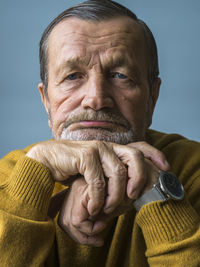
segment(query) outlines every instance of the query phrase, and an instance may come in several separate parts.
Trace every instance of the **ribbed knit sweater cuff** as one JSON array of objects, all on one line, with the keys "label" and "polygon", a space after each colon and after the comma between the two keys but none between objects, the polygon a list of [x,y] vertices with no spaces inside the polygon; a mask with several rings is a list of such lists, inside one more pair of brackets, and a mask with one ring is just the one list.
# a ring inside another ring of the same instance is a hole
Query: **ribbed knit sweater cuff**
[{"label": "ribbed knit sweater cuff", "polygon": [[186,199],[178,202],[171,200],[167,202],[156,202],[143,206],[137,216],[137,224],[141,227],[146,243],[147,247],[151,247],[157,245],[157,244],[171,241],[171,242],[179,240],[185,236],[195,229],[196,225],[199,220],[199,216]]},{"label": "ribbed knit sweater cuff", "polygon": [[7,180],[7,184],[6,191],[16,199],[20,199],[22,202],[32,206],[36,209],[44,214],[47,213],[50,198],[52,194],[54,183],[49,170],[43,165],[36,161],[25,156],[20,158],[16,164],[8,181]]}]

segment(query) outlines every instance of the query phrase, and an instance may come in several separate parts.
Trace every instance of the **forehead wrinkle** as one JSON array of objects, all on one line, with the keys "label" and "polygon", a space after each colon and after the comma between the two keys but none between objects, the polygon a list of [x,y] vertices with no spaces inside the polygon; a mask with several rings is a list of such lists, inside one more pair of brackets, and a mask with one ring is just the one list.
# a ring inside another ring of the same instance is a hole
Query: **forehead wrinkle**
[{"label": "forehead wrinkle", "polygon": [[[135,31],[139,31],[130,25],[130,24],[134,23],[131,18],[131,22],[128,18],[128,25],[124,26],[123,23],[116,28],[118,29],[112,29],[115,25],[115,19],[108,20],[97,22],[79,19],[77,18],[67,18],[69,19],[65,19],[57,24],[50,34],[51,38],[56,34],[57,36],[58,32],[62,32],[60,36],[66,37],[67,36],[72,36],[77,35],[93,39],[100,39],[105,38],[110,36],[123,34],[132,35]],[[71,22],[75,25],[74,29],[71,27],[68,27],[70,25],[70,21]],[[108,25],[107,25],[110,21],[112,22],[113,20],[113,23],[109,25],[110,30],[108,33]],[[90,26],[88,27],[93,27],[92,31],[87,29],[88,24]],[[124,20],[127,20],[126,16]],[[65,31],[64,35],[63,31]],[[99,35],[99,31],[101,32]]]},{"label": "forehead wrinkle", "polygon": [[109,59],[107,63],[107,67],[111,68],[112,69],[116,68],[121,67],[127,66],[128,61],[126,57],[121,55],[115,55],[115,54],[110,58]]},{"label": "forehead wrinkle", "polygon": [[113,70],[119,68],[125,68],[128,73],[132,73],[137,80],[139,81],[141,76],[141,72],[137,66],[137,62],[131,60],[126,56],[124,54],[122,50],[120,54],[118,50],[115,55],[115,53],[110,56],[109,57],[109,53],[104,54],[103,57],[97,53],[94,54],[87,57],[85,56],[77,56],[71,57],[62,62],[57,68],[57,73],[59,76],[67,70],[70,71],[70,70],[74,70],[80,68],[92,68],[96,70],[103,71]]},{"label": "forehead wrinkle", "polygon": [[102,66],[102,62],[104,67],[104,68],[115,69],[113,68],[123,67],[128,65],[128,61],[126,57],[121,55],[119,56],[112,55],[111,57],[107,56],[107,59],[104,60],[101,55],[100,56],[98,52],[87,57],[85,56],[77,56],[71,57],[67,59],[57,66],[58,72],[64,68],[73,69],[75,69],[79,67],[93,67],[98,65]]},{"label": "forehead wrinkle", "polygon": [[[93,31],[98,33],[97,34],[93,33],[94,32],[88,33],[86,32],[88,31],[82,32],[78,30],[70,30],[65,32],[65,33],[58,31],[53,30],[50,36],[50,40],[52,39],[55,43],[55,40],[59,38],[60,39],[60,43],[65,43],[67,39],[69,43],[69,44],[78,43],[88,43],[88,45],[98,45],[107,44],[108,40],[110,42],[120,43],[125,45],[131,41],[133,40],[137,41],[138,38],[135,35],[133,30],[123,29],[119,30],[119,27],[117,32],[113,31],[115,32],[110,31],[109,33],[104,33],[102,29],[100,29],[102,34],[98,34],[99,30]],[[58,24],[55,28],[57,29]]]},{"label": "forehead wrinkle", "polygon": [[87,66],[89,61],[90,60],[86,59],[86,57],[75,56],[77,57],[73,57],[69,58],[61,64],[61,67],[67,67],[71,69],[75,68],[79,66]]},{"label": "forehead wrinkle", "polygon": [[[109,33],[105,33],[104,31],[100,29],[101,34],[98,33],[98,31],[94,31],[90,32],[86,30],[87,31],[82,32],[76,29],[75,30],[71,29],[66,30],[66,28],[63,29],[65,32],[58,30],[58,32],[54,30],[60,25],[58,24],[52,32],[49,40],[51,44],[56,44],[56,48],[54,45],[54,52],[56,55],[56,61],[53,61],[57,68],[64,67],[75,68],[78,66],[87,66],[92,64],[90,63],[95,63],[92,58],[95,58],[91,55],[99,46],[100,52],[106,52],[109,56],[109,48],[120,48],[121,51],[125,49],[124,54],[126,54],[126,49],[131,47],[133,40],[135,44],[142,42],[141,35],[136,34],[138,29],[137,28],[132,30],[128,27],[119,27],[120,31],[116,32],[112,32],[112,28]],[[113,68],[121,67],[125,65],[131,66],[131,70],[133,64],[137,66],[137,56],[133,52],[134,58],[130,54],[130,59],[123,60],[122,58],[115,59],[115,54],[112,58],[106,55],[107,61],[104,56],[103,54],[104,67]],[[76,47],[76,44],[80,45],[75,55],[71,54],[71,59],[66,58],[65,54],[69,55],[71,51],[65,50],[64,45],[67,49],[67,45]],[[143,45],[138,44],[137,50],[141,50]],[[58,40],[59,39],[60,46],[57,48]],[[76,24],[80,26],[80,21],[78,20],[79,24]],[[102,23],[98,23],[95,25],[99,25]],[[136,51],[137,55],[140,51]],[[84,27],[83,30],[88,29]],[[63,53],[60,51],[64,49]],[[117,38],[114,38],[116,34]],[[76,56],[77,53],[80,56]],[[134,44],[133,50],[135,48]],[[133,60],[135,62],[130,62]],[[102,56],[99,57],[102,59]]]},{"label": "forehead wrinkle", "polygon": [[[133,40],[138,42],[138,26],[132,20],[125,18],[126,22],[126,25],[123,25],[123,23],[116,28],[115,29],[115,24],[113,19],[113,26],[114,27],[110,27],[111,30],[107,33],[107,28],[103,27],[112,20],[105,21],[96,23],[88,21],[84,21],[76,18],[71,18],[60,22],[53,30],[50,35],[50,40],[53,39],[55,44],[56,39],[60,39],[60,42],[64,42],[68,39],[69,43],[74,44],[72,43],[77,41],[81,43],[83,41],[89,44],[95,44],[96,41],[102,42],[107,43],[107,38],[108,38],[116,42],[121,42],[121,44],[126,44]],[[69,28],[69,22],[73,22],[75,29]],[[94,27],[92,31],[87,30],[87,25]],[[142,33],[139,29],[140,35],[140,42]],[[80,22],[86,24],[81,26]],[[118,38],[115,38],[115,34],[119,36]],[[134,23],[134,28],[130,25]],[[127,26],[127,22],[129,22],[128,24]]]},{"label": "forehead wrinkle", "polygon": [[[72,36],[75,41],[86,41],[90,44],[92,44],[96,41],[95,40],[99,42],[103,41],[103,43],[108,41],[106,39],[114,38],[115,36],[119,36],[117,39],[121,41],[124,40],[126,43],[127,41],[128,40],[133,39],[133,32],[123,31],[119,32],[121,31],[110,33],[98,35],[94,35],[90,34],[82,33],[75,31],[74,32],[66,33],[66,38],[70,39]],[[125,36],[121,36],[124,35],[125,33]],[[104,39],[106,40],[101,40]],[[77,37],[77,40],[76,39]]]}]

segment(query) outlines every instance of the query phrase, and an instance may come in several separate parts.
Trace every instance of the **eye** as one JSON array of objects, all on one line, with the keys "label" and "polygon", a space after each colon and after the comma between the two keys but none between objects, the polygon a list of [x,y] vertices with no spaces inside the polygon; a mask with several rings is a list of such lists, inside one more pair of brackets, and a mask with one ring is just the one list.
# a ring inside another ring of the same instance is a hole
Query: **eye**
[{"label": "eye", "polygon": [[125,75],[121,73],[117,72],[116,73],[112,73],[111,76],[114,78],[122,79],[126,79],[129,78]]},{"label": "eye", "polygon": [[65,78],[68,80],[75,80],[79,78],[81,78],[81,74],[79,73],[73,73],[69,75]]}]

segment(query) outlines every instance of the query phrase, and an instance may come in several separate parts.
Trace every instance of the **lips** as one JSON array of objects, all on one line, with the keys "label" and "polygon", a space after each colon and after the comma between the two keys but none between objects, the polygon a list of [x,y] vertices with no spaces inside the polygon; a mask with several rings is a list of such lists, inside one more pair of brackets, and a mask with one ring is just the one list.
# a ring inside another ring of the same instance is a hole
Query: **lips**
[{"label": "lips", "polygon": [[107,121],[100,121],[94,120],[96,121],[90,120],[83,120],[85,121],[81,121],[72,123],[67,127],[69,131],[79,130],[84,129],[93,129],[97,128],[99,129],[101,128],[107,130],[114,131],[118,131],[122,132],[127,131],[126,127],[123,125],[119,124],[115,122]]},{"label": "lips", "polygon": [[114,123],[106,121],[81,121],[80,124],[81,125],[85,127],[109,127],[113,126]]}]

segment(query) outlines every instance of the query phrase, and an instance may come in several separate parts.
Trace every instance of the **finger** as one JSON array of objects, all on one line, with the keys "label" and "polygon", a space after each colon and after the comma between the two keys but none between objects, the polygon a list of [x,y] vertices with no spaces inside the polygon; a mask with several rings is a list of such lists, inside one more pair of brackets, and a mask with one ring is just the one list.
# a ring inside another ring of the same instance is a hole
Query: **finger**
[{"label": "finger", "polygon": [[127,193],[128,197],[132,199],[136,199],[137,198],[144,187],[146,183],[147,179],[146,170],[146,166],[144,160],[144,156],[142,152],[135,148],[130,147],[128,146],[124,146],[116,144],[113,144],[113,149],[116,154],[120,159],[122,162],[128,166],[128,174]]},{"label": "finger", "polygon": [[127,146],[138,149],[139,150],[144,154],[144,157],[149,159],[160,169],[164,171],[165,171],[169,170],[170,166],[164,154],[160,151],[149,144],[145,142],[134,142],[136,143],[131,143],[127,145]]},{"label": "finger", "polygon": [[145,187],[144,191],[141,193],[143,194],[147,191],[151,189],[153,186],[158,180],[160,169],[158,169],[158,168],[151,160],[147,159],[145,159],[147,172],[149,178]]},{"label": "finger", "polygon": [[123,202],[125,196],[126,184],[128,176],[127,175],[127,171],[125,166],[119,159],[114,152],[112,148],[112,147],[107,144],[103,143],[100,144],[99,149],[100,158],[103,170],[105,175],[108,179],[107,184],[107,194],[104,207],[104,212],[108,214],[112,212],[121,202]]},{"label": "finger", "polygon": [[[84,215],[81,211],[82,216],[80,216],[79,208],[74,211],[73,209],[72,216],[72,221],[69,234],[74,236],[72,237],[76,239],[76,241],[82,244],[87,245],[98,247],[102,246],[104,242],[103,238],[101,236],[102,231],[106,228],[108,219],[103,219],[89,216],[89,215],[86,209],[85,208],[85,213]],[[81,204],[85,205],[84,201]]]},{"label": "finger", "polygon": [[97,234],[101,232],[98,225],[94,227],[94,222],[90,221],[81,221],[89,217],[88,211],[80,204],[77,207],[76,199],[73,200],[74,204],[77,208],[74,208],[69,211],[69,207],[66,206],[66,202],[63,203],[63,206],[58,218],[58,224],[61,228],[64,231],[75,241],[79,243],[84,245],[88,245],[97,247],[102,246],[104,242],[100,235]]},{"label": "finger", "polygon": [[87,198],[88,200],[87,193],[87,187],[88,187],[84,179],[80,178],[75,181],[74,182],[68,190],[64,200],[62,204],[58,218],[58,223],[61,227],[62,229],[66,230],[69,225],[72,224],[71,222],[74,217],[77,223],[86,220],[89,216],[89,214],[86,207],[87,205]]},{"label": "finger", "polygon": [[87,209],[90,215],[92,216],[96,215],[100,211],[103,206],[105,198],[105,183],[104,174],[101,165],[98,148],[94,146],[91,146],[86,149],[86,153],[82,156],[80,163],[79,170],[80,168],[80,173],[84,175],[85,180],[88,185],[88,196]]},{"label": "finger", "polygon": [[98,220],[96,219],[96,215],[95,217],[91,217],[88,212],[87,208],[87,204],[82,201],[79,205],[76,205],[77,208],[72,210],[71,217],[71,222],[72,226],[84,234],[91,236],[97,235],[98,233],[102,232],[103,228],[104,230],[107,224],[106,221]]},{"label": "finger", "polygon": [[75,223],[72,225],[78,230],[84,234],[86,234],[88,236],[94,236],[100,233],[105,229],[107,225],[106,221],[93,221],[87,220],[77,223],[79,224]]},{"label": "finger", "polygon": [[103,245],[104,241],[102,237],[100,235],[96,234],[92,235],[88,235],[85,233],[81,231],[75,226],[71,225],[73,224],[68,224],[67,227],[61,223],[60,224],[60,219],[59,221],[59,225],[63,231],[67,233],[73,240],[79,243],[84,245],[88,245],[96,247],[99,247]]},{"label": "finger", "polygon": [[[87,190],[88,186],[85,181],[84,178],[80,178],[75,181],[74,182],[68,191],[68,194],[65,195],[65,198],[62,204],[62,208],[61,208],[58,220],[59,224],[63,230],[67,230],[69,226],[70,225],[71,225],[78,230],[83,233],[89,236],[95,235],[99,233],[106,227],[106,223],[102,221],[96,221],[95,218],[90,216],[87,209],[88,198],[88,194]],[[64,194],[64,191],[62,191],[62,194],[56,194],[56,197],[60,196]]]}]

